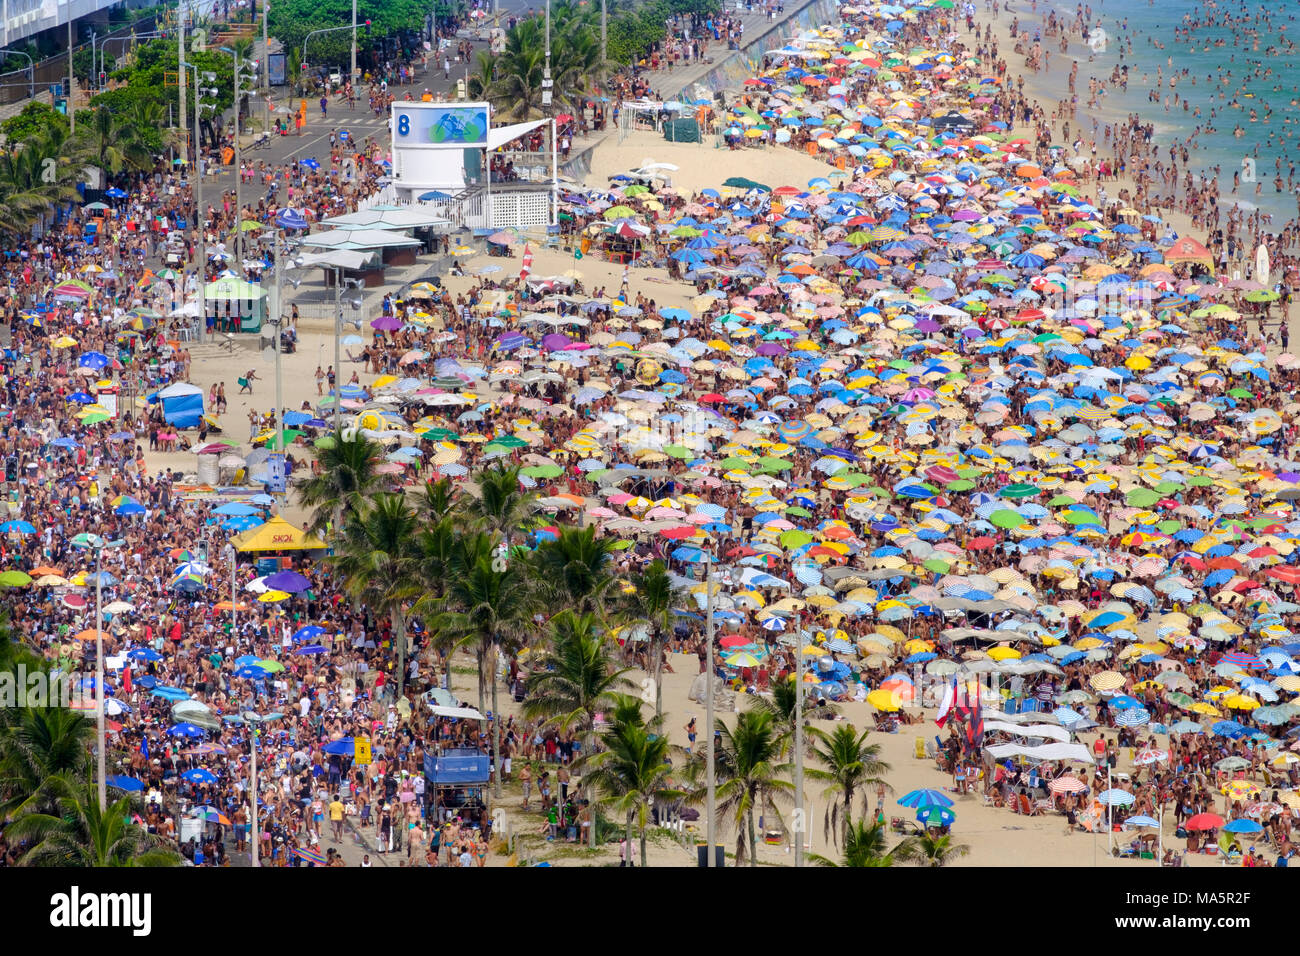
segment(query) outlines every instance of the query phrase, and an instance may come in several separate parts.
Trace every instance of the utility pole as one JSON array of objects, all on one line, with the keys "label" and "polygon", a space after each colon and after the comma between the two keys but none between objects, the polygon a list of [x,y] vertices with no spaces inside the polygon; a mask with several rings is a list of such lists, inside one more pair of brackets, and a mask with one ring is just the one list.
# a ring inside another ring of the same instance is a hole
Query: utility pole
[{"label": "utility pole", "polygon": [[707,795],[706,808],[706,867],[715,867],[715,818],[716,812],[715,767],[714,688],[714,658],[713,654],[714,630],[712,583],[712,555],[705,551],[706,620],[706,646],[707,650],[706,669],[706,775]]},{"label": "utility pole", "polygon": [[357,0],[352,0],[351,17],[351,64],[350,81],[354,83],[357,75],[357,38],[356,34],[357,22]]},{"label": "utility pole", "polygon": [[[69,88],[67,102],[68,115],[70,126],[70,133],[75,133],[75,79],[73,67],[74,40],[73,29],[73,21],[71,16],[68,22],[68,64]],[[69,14],[72,9],[69,5]]]},{"label": "utility pole", "polygon": [[601,0],[601,56],[602,66],[607,60],[607,0]]},{"label": "utility pole", "polygon": [[276,403],[275,420],[277,453],[283,454],[283,411],[280,340],[280,324],[283,314],[282,302],[283,280],[283,268],[280,227],[277,222],[274,246],[274,320],[276,367]]},{"label": "utility pole", "polygon": [[796,639],[796,690],[795,713],[795,765],[794,776],[795,800],[794,863],[796,867],[803,867],[803,853],[804,835],[807,830],[804,808],[803,777],[804,763],[803,668],[803,629],[798,629]]},{"label": "utility pole", "polygon": [[[268,34],[269,12],[269,0],[263,0],[262,34],[263,44],[262,85],[264,97],[269,97],[269,43]],[[269,115],[268,117],[268,129],[269,127]]]},{"label": "utility pole", "polygon": [[[546,0],[545,13],[545,62],[543,82],[542,104],[547,115],[551,113],[552,93],[552,76],[550,67],[551,57],[551,5],[550,0]],[[490,178],[490,154],[489,156],[489,180]]]},{"label": "utility pole", "polygon": [[187,79],[186,69],[179,65],[185,61],[185,8],[183,0],[178,5],[177,15],[178,25],[178,55],[179,77],[178,81],[179,99],[179,127],[182,132],[187,131],[187,113],[186,109]]}]

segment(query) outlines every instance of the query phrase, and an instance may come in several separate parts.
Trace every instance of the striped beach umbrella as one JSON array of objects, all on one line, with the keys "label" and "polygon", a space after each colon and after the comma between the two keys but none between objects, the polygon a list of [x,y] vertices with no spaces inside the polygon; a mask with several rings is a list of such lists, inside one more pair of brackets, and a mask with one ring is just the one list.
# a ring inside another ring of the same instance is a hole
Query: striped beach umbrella
[{"label": "striped beach umbrella", "polygon": [[1088,791],[1088,785],[1074,776],[1067,775],[1055,779],[1049,782],[1048,787],[1049,791],[1055,794],[1068,793],[1079,793]]}]

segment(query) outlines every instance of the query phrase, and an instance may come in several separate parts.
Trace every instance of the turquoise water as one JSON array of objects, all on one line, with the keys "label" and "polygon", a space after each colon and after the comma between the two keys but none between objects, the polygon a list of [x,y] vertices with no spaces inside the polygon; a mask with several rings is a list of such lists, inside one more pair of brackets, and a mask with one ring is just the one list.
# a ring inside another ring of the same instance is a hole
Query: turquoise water
[{"label": "turquoise water", "polygon": [[[1079,62],[1077,117],[1089,129],[1091,116],[1103,124],[1135,112],[1156,126],[1155,140],[1167,165],[1169,144],[1189,144],[1192,173],[1205,174],[1218,164],[1225,204],[1240,203],[1248,212],[1257,206],[1272,215],[1274,230],[1297,213],[1295,188],[1300,187],[1300,45],[1300,8],[1294,0],[1273,3],[1239,2],[1199,3],[1192,0],[1111,0],[1091,3],[1093,23],[1099,23],[1110,39],[1104,52],[1093,54],[1074,36],[1068,54],[1061,55],[1055,43],[1043,41],[1050,54],[1050,70],[1039,73],[1034,84],[1053,100],[1068,98],[1067,82],[1071,61]],[[1011,7],[1032,35],[1050,8],[1073,23],[1075,3],[1040,1],[1034,14],[1027,0],[1015,0]],[[1176,34],[1189,16],[1204,19],[1206,12],[1250,17],[1250,23],[1196,27],[1189,42]],[[1089,76],[1095,76],[1108,87],[1100,110],[1087,108]],[[1244,183],[1231,195],[1233,172],[1248,174],[1242,160],[1252,158],[1259,194],[1252,183]],[[1129,66],[1127,93],[1109,80],[1117,64]],[[1281,160],[1282,192],[1275,190],[1277,160]],[[1150,102],[1149,93],[1156,88],[1160,69],[1159,103]],[[1289,189],[1286,181],[1293,163],[1296,169]],[[1176,89],[1170,90],[1171,74],[1177,81]],[[1254,19],[1265,12],[1270,20]]]}]

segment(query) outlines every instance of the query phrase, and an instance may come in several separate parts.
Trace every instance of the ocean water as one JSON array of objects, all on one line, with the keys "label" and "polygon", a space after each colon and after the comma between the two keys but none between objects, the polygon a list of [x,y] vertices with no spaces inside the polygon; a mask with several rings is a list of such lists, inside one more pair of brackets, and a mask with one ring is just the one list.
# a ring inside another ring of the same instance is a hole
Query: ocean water
[{"label": "ocean water", "polygon": [[[1135,112],[1156,126],[1155,140],[1167,165],[1169,144],[1188,144],[1192,173],[1205,174],[1217,166],[1224,203],[1272,213],[1274,230],[1297,215],[1296,189],[1300,188],[1300,1],[1269,2],[1197,2],[1193,0],[1093,0],[1092,23],[1099,23],[1109,39],[1104,50],[1094,53],[1074,36],[1068,53],[1061,55],[1057,43],[1043,42],[1050,54],[1049,67],[1032,80],[1049,113],[1055,100],[1068,98],[1068,76],[1072,61],[1078,61],[1078,120],[1088,134],[1094,117],[1102,126]],[[1013,0],[1012,11],[1019,16],[1021,31],[1039,29],[1049,8],[1073,22],[1076,4],[1059,0],[1038,0],[1036,13],[1028,0]],[[1190,42],[1176,34],[1188,17],[1203,20],[1211,13],[1219,20],[1226,11],[1234,18],[1250,16],[1250,23],[1195,27]],[[1088,77],[1095,76],[1108,88],[1100,109],[1088,109]],[[1128,65],[1128,92],[1110,80],[1114,67]],[[1232,193],[1234,171],[1248,177],[1253,170],[1256,183],[1244,182]],[[1273,184],[1281,160],[1282,192]],[[1160,101],[1152,103],[1148,94],[1158,88]],[[1296,170],[1289,188],[1286,180],[1293,164]],[[1170,89],[1171,75],[1178,83]]]}]

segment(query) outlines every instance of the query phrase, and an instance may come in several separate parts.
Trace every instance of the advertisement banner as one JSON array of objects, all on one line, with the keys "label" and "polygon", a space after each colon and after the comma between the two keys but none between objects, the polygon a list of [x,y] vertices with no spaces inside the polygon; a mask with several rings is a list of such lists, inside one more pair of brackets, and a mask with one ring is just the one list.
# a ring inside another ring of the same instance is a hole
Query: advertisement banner
[{"label": "advertisement banner", "polygon": [[449,148],[486,147],[490,122],[489,106],[485,103],[457,104],[394,103],[392,119],[393,146],[399,147]]}]

